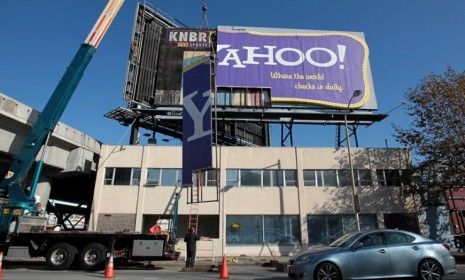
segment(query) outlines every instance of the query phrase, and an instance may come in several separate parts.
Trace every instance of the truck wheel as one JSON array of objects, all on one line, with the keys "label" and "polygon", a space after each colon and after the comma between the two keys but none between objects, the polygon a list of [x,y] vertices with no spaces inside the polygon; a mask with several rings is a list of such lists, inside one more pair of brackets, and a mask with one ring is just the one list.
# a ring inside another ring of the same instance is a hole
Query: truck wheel
[{"label": "truck wheel", "polygon": [[73,262],[76,255],[78,251],[74,246],[68,243],[58,243],[54,245],[47,251],[46,258],[46,263],[49,269],[54,270],[64,270],[68,269]]},{"label": "truck wheel", "polygon": [[108,251],[106,247],[100,243],[92,243],[85,246],[81,251],[79,257],[79,261],[80,267],[84,270],[97,270],[104,267],[106,258],[107,251]]}]

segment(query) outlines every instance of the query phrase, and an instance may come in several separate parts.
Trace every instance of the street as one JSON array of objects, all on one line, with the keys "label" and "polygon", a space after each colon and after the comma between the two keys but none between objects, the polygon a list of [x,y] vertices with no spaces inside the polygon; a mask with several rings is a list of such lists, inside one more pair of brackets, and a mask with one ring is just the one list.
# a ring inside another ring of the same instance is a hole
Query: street
[{"label": "street", "polygon": [[[86,272],[78,270],[58,271],[50,271],[45,269],[45,266],[39,266],[32,268],[19,268],[5,269],[4,274],[2,279],[29,280],[46,280],[71,279],[79,280],[103,278],[103,271],[91,272]],[[142,279],[146,280],[167,279],[218,279],[220,273],[216,272],[181,272],[179,267],[170,267],[162,269],[153,269],[135,270],[119,269],[115,270],[115,279]],[[230,266],[229,273],[229,279],[268,279],[270,280],[287,279],[287,274],[276,272],[274,268],[266,268],[258,266]]]},{"label": "street", "polygon": [[[81,280],[103,278],[103,271],[93,272],[86,272],[78,270],[58,271],[48,271],[43,264],[27,265],[28,266],[12,264],[7,266],[4,270],[2,279],[29,280],[47,280],[70,279]],[[169,280],[173,279],[219,279],[219,272],[181,272],[179,266],[172,266],[161,269],[132,269],[124,268],[115,270],[115,279],[139,279],[150,280],[165,279]],[[229,279],[248,279],[271,280],[281,280],[288,279],[286,273],[276,272],[274,268],[255,265],[229,265]],[[465,265],[460,263],[457,267],[457,274],[445,277],[444,280],[460,280],[465,279]]]}]

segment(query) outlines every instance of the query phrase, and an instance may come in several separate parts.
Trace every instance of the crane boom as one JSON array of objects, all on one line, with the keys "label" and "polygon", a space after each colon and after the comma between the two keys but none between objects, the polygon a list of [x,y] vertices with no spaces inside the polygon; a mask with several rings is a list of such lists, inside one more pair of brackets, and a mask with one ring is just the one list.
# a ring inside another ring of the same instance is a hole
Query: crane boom
[{"label": "crane boom", "polygon": [[[85,70],[105,33],[113,20],[124,1],[125,0],[109,0],[105,8],[92,29],[84,43],[80,47],[66,71],[62,77],[47,103],[27,136],[23,145],[18,154],[16,155],[6,176],[0,183],[0,190],[4,191],[7,190],[9,198],[8,207],[13,208],[18,208],[31,210],[35,208],[35,202],[33,196],[36,188],[32,186],[28,196],[24,190],[24,181],[40,150],[44,145],[48,135],[52,132],[63,113],[66,107],[81,79]],[[36,169],[35,176],[39,176],[40,171],[42,164],[42,160],[37,164],[40,168]]]}]

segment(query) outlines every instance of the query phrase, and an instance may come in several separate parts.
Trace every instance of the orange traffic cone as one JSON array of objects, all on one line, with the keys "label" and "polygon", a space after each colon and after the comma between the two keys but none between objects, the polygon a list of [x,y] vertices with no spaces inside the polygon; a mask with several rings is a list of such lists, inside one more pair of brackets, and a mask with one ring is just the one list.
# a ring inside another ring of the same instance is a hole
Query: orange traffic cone
[{"label": "orange traffic cone", "polygon": [[3,252],[0,252],[0,278],[4,277],[3,276],[3,264],[2,266],[3,258]]},{"label": "orange traffic cone", "polygon": [[226,257],[223,254],[223,258],[220,271],[220,277],[218,278],[223,279],[227,279],[229,277],[227,261]]},{"label": "orange traffic cone", "polygon": [[114,270],[113,259],[113,255],[111,252],[110,257],[108,263],[106,266],[104,274],[104,278],[114,278]]}]

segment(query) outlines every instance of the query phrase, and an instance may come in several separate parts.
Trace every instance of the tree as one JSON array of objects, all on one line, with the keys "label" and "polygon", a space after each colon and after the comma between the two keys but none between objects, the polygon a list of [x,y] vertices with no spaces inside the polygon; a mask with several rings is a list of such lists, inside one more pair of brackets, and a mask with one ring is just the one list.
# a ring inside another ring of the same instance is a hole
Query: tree
[{"label": "tree", "polygon": [[[397,140],[412,150],[413,162],[411,168],[405,172],[404,180],[408,180],[408,192],[422,194],[426,193],[430,194],[434,193],[439,194],[443,188],[458,187],[465,187],[465,73],[458,73],[449,67],[443,74],[432,74],[424,77],[418,85],[414,88],[407,90],[406,95],[408,114],[413,118],[408,128],[395,126]],[[430,199],[437,199],[437,197],[430,197]]]}]

